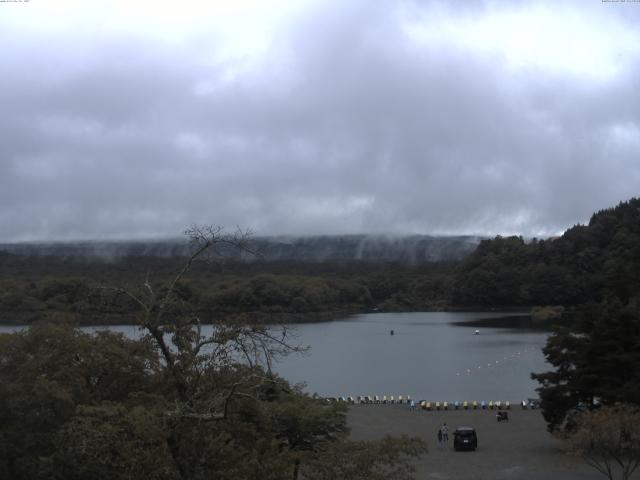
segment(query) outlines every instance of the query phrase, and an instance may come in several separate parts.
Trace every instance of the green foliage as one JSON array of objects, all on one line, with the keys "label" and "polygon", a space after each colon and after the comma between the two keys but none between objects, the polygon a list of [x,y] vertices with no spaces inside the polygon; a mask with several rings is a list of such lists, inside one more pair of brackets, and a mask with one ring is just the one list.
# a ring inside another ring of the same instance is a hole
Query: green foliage
[{"label": "green foliage", "polygon": [[58,478],[63,479],[198,478],[289,478],[301,451],[313,452],[317,445],[337,441],[346,435],[344,411],[339,407],[311,398],[257,367],[246,367],[233,363],[225,364],[208,354],[188,366],[184,364],[180,373],[188,387],[186,393],[167,377],[168,372],[160,353],[145,339],[133,341],[109,332],[90,335],[65,325],[36,325],[22,332],[0,336],[0,477],[16,479]]},{"label": "green foliage", "polygon": [[561,429],[571,430],[574,426],[573,415],[578,412],[595,408],[601,404],[612,405],[622,402],[640,405],[640,308],[636,300],[623,305],[618,301],[601,304],[592,304],[580,308],[571,327],[558,328],[548,340],[543,350],[548,362],[555,367],[555,371],[533,374],[533,378],[542,384],[539,390],[543,412],[550,430]]},{"label": "green foliage", "polygon": [[356,444],[346,441],[345,407],[307,396],[284,381],[258,368],[231,363],[226,366],[209,355],[182,372],[189,387],[186,394],[169,381],[160,353],[145,339],[133,341],[107,331],[91,336],[66,325],[36,325],[22,332],[0,336],[0,477],[16,479],[123,479],[138,478],[161,479],[289,479],[295,470],[304,469],[306,478],[324,478],[316,470],[327,472],[338,467],[325,464],[346,452],[353,463],[352,473],[363,468],[375,478],[376,472],[397,472],[405,475],[392,478],[409,478],[409,457],[422,451],[417,442],[386,440],[382,443]]},{"label": "green foliage", "polygon": [[133,342],[118,334],[105,332],[92,336],[66,326],[56,325],[37,325],[23,332],[0,336],[0,449],[0,458],[4,459],[0,471],[12,473],[2,478],[37,478],[48,476],[57,447],[57,437],[62,426],[76,415],[76,406],[102,401],[123,399],[132,391],[144,392],[153,388],[152,374],[158,367],[151,350],[144,342]]},{"label": "green foliage", "polygon": [[613,208],[601,211],[593,215],[588,226],[576,226],[568,230],[559,238],[548,240],[533,240],[527,243],[520,237],[499,237],[481,242],[476,251],[463,261],[458,270],[452,292],[453,304],[483,306],[552,304],[561,305],[577,305],[592,301],[601,301],[609,297],[616,297],[626,302],[640,290],[640,199],[634,198]]},{"label": "green foliage", "polygon": [[[237,313],[251,314],[255,321],[305,321],[337,314],[369,311],[373,308],[390,311],[440,309],[448,305],[451,282],[450,267],[433,265],[417,269],[397,266],[341,267],[338,273],[332,271],[316,273],[308,265],[292,265],[286,268],[260,263],[259,268],[267,270],[283,270],[276,274],[263,272],[256,267],[228,266],[223,273],[214,266],[197,264],[182,280],[176,294],[205,321],[212,321],[228,314]],[[60,263],[60,259],[46,258],[37,261],[28,258],[18,271],[14,265],[15,257],[9,254],[0,257],[0,315],[4,322],[27,323],[42,319],[83,324],[111,324],[136,323],[137,304],[131,298],[103,288],[107,278],[111,283],[125,286],[145,283],[138,270],[146,268],[153,272],[152,287],[161,288],[172,278],[165,263],[173,266],[175,259],[131,258],[120,263],[108,264],[94,261],[76,264]],[[38,274],[44,268],[46,275]]]},{"label": "green foliage", "polygon": [[[194,262],[216,244],[242,247],[246,234],[227,235],[217,227],[193,227],[188,233],[194,243],[194,252],[175,276],[164,282],[153,283],[147,278],[140,286],[107,288],[114,301],[129,300],[143,334],[139,340],[129,340],[118,334],[102,331],[91,336],[67,325],[38,324],[18,333],[0,335],[0,477],[18,480],[57,479],[129,479],[133,478],[199,480],[215,478],[223,480],[296,478],[302,467],[311,475],[333,456],[325,454],[337,443],[349,447],[344,408],[307,396],[270,372],[273,358],[304,349],[290,344],[286,328],[277,329],[249,323],[241,316],[213,324],[205,335],[198,317],[199,294],[182,281]],[[242,293],[258,298],[285,299],[291,290],[299,294],[301,286],[262,276],[252,279]],[[371,472],[398,471],[406,478],[408,470],[401,456],[415,451],[389,443],[389,450],[373,461]],[[45,300],[64,297],[71,302],[83,288],[73,282],[66,285],[53,284],[41,297]],[[313,304],[333,294],[325,281],[314,281],[307,284],[306,300]],[[363,453],[367,445],[358,444]]]},{"label": "green foliage", "polygon": [[[290,319],[295,321],[313,319],[317,313],[331,314],[368,311],[372,309],[391,311],[441,309],[450,306],[479,306],[484,307],[550,305],[574,306],[590,301],[602,301],[611,296],[627,301],[640,289],[640,199],[634,199],[594,214],[587,226],[574,226],[556,239],[526,241],[520,237],[499,237],[481,242],[477,249],[460,264],[426,264],[419,267],[391,264],[357,263],[253,263],[197,264],[181,282],[181,294],[204,320],[212,320],[228,313],[255,312],[254,318],[268,321]],[[0,315],[7,321],[25,323],[38,319],[69,320],[88,324],[133,323],[137,305],[130,299],[99,289],[106,281],[121,285],[141,284],[149,271],[158,285],[165,283],[185,258],[130,257],[115,262],[47,257],[36,258],[0,253]]]},{"label": "green foliage", "polygon": [[62,426],[57,437],[60,446],[54,454],[53,475],[70,480],[92,478],[96,479],[107,478],[118,479],[123,478],[172,479],[180,478],[176,474],[168,444],[167,433],[162,423],[162,416],[145,406],[137,406],[128,409],[121,403],[101,403],[94,406],[78,406],[74,416]]},{"label": "green foliage", "polygon": [[634,472],[640,465],[640,409],[635,405],[619,404],[611,407],[603,407],[593,411],[583,413],[577,418],[575,431],[567,437],[567,447],[570,452],[582,456],[586,463],[611,480],[619,473],[622,480],[627,480],[631,478]]}]

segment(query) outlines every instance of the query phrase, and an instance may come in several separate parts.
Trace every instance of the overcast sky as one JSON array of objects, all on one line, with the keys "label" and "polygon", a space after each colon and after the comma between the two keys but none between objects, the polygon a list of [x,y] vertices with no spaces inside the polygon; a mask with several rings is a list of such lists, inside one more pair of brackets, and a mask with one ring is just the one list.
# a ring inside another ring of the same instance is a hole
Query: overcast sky
[{"label": "overcast sky", "polygon": [[33,0],[27,3],[0,3],[0,241],[175,236],[194,222],[249,227],[259,234],[407,233],[552,235],[588,218],[592,212],[640,194],[640,3],[593,0],[536,2],[516,1],[290,1],[57,1]]}]

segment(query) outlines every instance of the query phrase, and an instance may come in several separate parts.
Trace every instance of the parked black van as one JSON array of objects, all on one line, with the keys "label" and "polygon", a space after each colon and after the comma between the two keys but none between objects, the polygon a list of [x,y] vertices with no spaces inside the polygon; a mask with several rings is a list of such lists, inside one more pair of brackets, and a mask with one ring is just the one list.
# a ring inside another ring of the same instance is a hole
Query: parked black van
[{"label": "parked black van", "polygon": [[476,450],[478,441],[476,432],[474,428],[470,427],[458,427],[454,433],[454,438],[453,445],[455,451],[464,450]]}]

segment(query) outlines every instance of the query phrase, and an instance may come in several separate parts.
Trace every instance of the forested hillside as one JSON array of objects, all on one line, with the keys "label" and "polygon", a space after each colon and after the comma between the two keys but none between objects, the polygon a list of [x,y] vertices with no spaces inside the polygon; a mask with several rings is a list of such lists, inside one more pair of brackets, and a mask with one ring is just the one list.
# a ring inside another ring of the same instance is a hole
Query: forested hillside
[{"label": "forested hillside", "polygon": [[[200,263],[193,268],[181,286],[181,295],[205,320],[243,311],[257,321],[309,321],[331,318],[340,314],[373,311],[408,311],[459,308],[527,307],[537,305],[556,305],[573,306],[614,296],[625,304],[640,288],[640,199],[632,199],[613,208],[600,211],[593,215],[588,225],[573,226],[559,238],[527,241],[521,237],[500,237],[482,241],[473,253],[460,262],[424,262],[414,266],[403,262],[365,261],[276,261]],[[183,256],[134,255],[105,259],[98,256],[54,255],[0,252],[0,321],[7,323],[28,323],[37,319],[71,320],[80,323],[128,323],[135,308],[130,299],[115,294],[106,287],[117,285],[142,285],[147,278],[161,282],[169,277],[184,260]]]},{"label": "forested hillside", "polygon": [[463,261],[457,272],[452,293],[452,303],[458,305],[525,305],[548,304],[576,305],[591,301],[600,301],[612,295],[625,302],[639,291],[640,283],[640,199],[634,198],[615,207],[594,213],[587,226],[578,225],[569,229],[559,238],[526,242],[522,237],[499,237],[481,242],[476,251]]},{"label": "forested hillside", "polygon": [[[302,263],[298,262],[248,263],[231,262],[223,264],[198,263],[181,284],[179,293],[190,309],[198,311],[201,319],[207,321],[240,312],[259,322],[292,322],[326,320],[342,314],[372,311],[399,311],[441,309],[446,307],[453,266],[449,264],[427,264],[417,267],[395,264],[351,263]],[[142,286],[148,278],[154,282],[167,281],[185,258],[129,257],[113,262],[90,259],[59,258],[54,256],[37,257],[0,253],[0,323],[30,323],[36,320],[68,320],[82,324],[131,323],[136,305],[132,300],[110,288],[116,286]]]}]

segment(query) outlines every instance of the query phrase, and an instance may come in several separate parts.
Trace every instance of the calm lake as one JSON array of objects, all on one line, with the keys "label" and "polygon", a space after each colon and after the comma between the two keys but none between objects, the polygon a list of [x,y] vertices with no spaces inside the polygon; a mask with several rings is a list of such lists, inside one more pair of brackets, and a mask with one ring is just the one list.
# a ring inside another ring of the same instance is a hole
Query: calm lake
[{"label": "calm lake", "polygon": [[[532,328],[525,317],[512,318],[514,314],[442,312],[416,313],[362,314],[331,322],[295,325],[296,342],[311,346],[309,353],[289,356],[280,360],[274,367],[280,374],[294,383],[305,382],[307,392],[329,396],[386,395],[409,395],[413,398],[436,401],[475,400],[508,400],[513,403],[528,397],[534,397],[537,384],[530,379],[530,373],[545,371],[551,368],[545,361],[541,351],[548,335],[547,331]],[[109,327],[133,337],[140,335],[137,327],[128,326]],[[13,327],[0,327],[0,332],[20,329]]]}]

